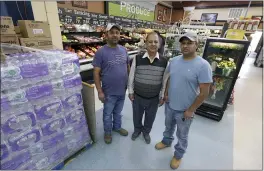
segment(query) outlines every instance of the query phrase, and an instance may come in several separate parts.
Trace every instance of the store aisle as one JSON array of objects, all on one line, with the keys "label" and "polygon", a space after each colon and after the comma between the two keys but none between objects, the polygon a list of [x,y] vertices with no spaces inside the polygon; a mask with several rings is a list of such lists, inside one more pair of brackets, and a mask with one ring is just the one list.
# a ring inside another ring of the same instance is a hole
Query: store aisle
[{"label": "store aisle", "polygon": [[247,57],[239,74],[240,78],[236,83],[235,90],[234,113],[235,120],[234,125],[234,161],[233,168],[236,170],[244,169],[242,170],[262,170],[262,138],[263,134],[262,129],[263,121],[262,114],[263,102],[262,98],[263,94],[263,87],[262,68],[258,68],[253,65],[255,58],[253,53],[251,56]]}]

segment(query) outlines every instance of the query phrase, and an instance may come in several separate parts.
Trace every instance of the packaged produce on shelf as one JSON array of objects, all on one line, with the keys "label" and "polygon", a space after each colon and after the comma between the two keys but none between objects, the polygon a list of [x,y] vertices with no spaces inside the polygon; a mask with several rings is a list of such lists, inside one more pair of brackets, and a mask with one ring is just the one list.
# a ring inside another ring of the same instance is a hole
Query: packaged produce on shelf
[{"label": "packaged produce on shelf", "polygon": [[101,38],[93,37],[78,36],[72,36],[77,40],[78,40],[79,43],[85,43],[96,42],[100,42],[103,40]]},{"label": "packaged produce on shelf", "polygon": [[260,20],[256,18],[248,19],[247,18],[243,19],[240,20],[235,18],[236,19],[231,18],[230,17],[227,21],[229,25],[229,29],[238,29],[250,31],[256,31],[258,28],[260,21]]},{"label": "packaged produce on shelf", "polygon": [[6,55],[6,61],[1,66],[1,162],[1,170],[24,170],[28,169],[32,170],[47,169],[51,169],[81,148],[91,142],[84,112],[81,92],[82,86],[81,81],[79,60],[76,54],[70,52],[58,50],[50,50],[44,51],[40,51]]}]

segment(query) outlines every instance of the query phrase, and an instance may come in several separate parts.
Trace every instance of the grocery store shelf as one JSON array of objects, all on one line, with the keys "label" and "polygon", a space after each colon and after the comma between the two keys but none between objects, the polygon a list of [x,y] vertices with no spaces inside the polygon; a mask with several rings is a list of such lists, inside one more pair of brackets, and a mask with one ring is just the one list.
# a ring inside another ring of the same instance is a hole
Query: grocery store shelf
[{"label": "grocery store shelf", "polygon": [[227,76],[223,76],[225,75],[213,73],[214,76],[219,77],[220,77],[228,79],[233,79],[233,77]]},{"label": "grocery store shelf", "polygon": [[80,72],[91,70],[93,70],[93,65],[90,63],[86,64],[80,65]]},{"label": "grocery store shelf", "polygon": [[85,45],[94,44],[98,43],[96,44],[101,43],[105,43],[103,41],[100,41],[96,42],[81,42],[83,43],[79,42],[63,42],[63,44],[68,45]]},{"label": "grocery store shelf", "polygon": [[139,52],[139,50],[136,50],[132,51],[128,51],[128,55],[134,54]]},{"label": "grocery store shelf", "polygon": [[[98,44],[104,44],[107,42],[101,41],[98,41],[94,42],[63,42],[64,45],[83,45]],[[119,43],[135,43],[139,42],[139,39],[121,39]]]},{"label": "grocery store shelf", "polygon": [[91,59],[80,59],[79,62],[81,64],[85,63],[89,63],[93,61],[93,58],[89,58]]},{"label": "grocery store shelf", "polygon": [[223,27],[221,26],[211,26],[197,25],[182,25],[179,27],[189,29],[205,29],[218,30],[222,30]]},{"label": "grocery store shelf", "polygon": [[[88,58],[90,59],[81,59],[79,60],[80,66],[81,73],[82,72],[92,70],[93,70],[93,66],[92,64],[93,58]],[[134,57],[138,52],[138,50],[133,50],[135,51],[129,51],[128,54],[130,58],[130,59]]]}]

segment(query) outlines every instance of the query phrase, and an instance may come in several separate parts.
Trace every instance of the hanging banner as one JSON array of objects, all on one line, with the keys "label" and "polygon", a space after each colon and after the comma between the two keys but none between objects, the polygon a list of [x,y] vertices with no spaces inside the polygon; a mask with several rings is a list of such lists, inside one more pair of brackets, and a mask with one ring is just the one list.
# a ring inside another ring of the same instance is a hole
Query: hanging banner
[{"label": "hanging banner", "polygon": [[144,2],[140,1],[141,2],[135,1],[137,2],[117,1],[109,1],[108,3],[108,7],[109,15],[114,16],[118,16],[133,19],[138,19],[146,21],[154,21],[155,9],[155,4],[145,1]]}]

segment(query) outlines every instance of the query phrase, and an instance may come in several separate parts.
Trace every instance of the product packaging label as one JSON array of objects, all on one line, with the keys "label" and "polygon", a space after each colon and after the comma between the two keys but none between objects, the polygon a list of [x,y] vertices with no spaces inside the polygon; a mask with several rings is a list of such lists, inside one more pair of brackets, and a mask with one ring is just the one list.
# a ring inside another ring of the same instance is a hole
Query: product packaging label
[{"label": "product packaging label", "polygon": [[73,78],[64,79],[64,87],[67,88],[71,88],[82,85],[82,82],[81,77],[71,77]]},{"label": "product packaging label", "polygon": [[32,29],[34,34],[43,34],[43,32],[44,34],[43,29]]},{"label": "product packaging label", "polygon": [[69,124],[76,123],[74,122],[79,122],[83,120],[85,120],[85,115],[83,109],[81,108],[82,109],[78,109],[71,112],[66,116],[66,122]]},{"label": "product packaging label", "polygon": [[8,99],[11,105],[15,105],[24,103],[28,102],[28,99],[26,97],[26,93],[24,89],[20,89],[18,90],[17,90],[13,92],[8,94]]},{"label": "product packaging label", "polygon": [[74,73],[74,64],[72,63],[65,63],[67,64],[62,64],[62,69],[63,75],[69,75]]},{"label": "product packaging label", "polygon": [[57,91],[62,90],[64,90],[64,83],[62,79],[55,79],[57,80],[52,80],[52,82],[51,82],[53,90]]},{"label": "product packaging label", "polygon": [[15,132],[20,132],[24,130],[26,130],[36,125],[36,119],[34,113],[30,112],[26,112],[12,117],[8,119],[5,123],[2,123],[2,130],[4,134],[11,134]]},{"label": "product packaging label", "polygon": [[12,136],[14,137],[9,138],[8,142],[12,149],[12,151],[19,151],[25,149],[29,147],[33,144],[38,142],[40,139],[40,133],[38,129],[34,129],[36,130],[33,130],[25,134],[26,133],[23,133],[17,136]]},{"label": "product packaging label", "polygon": [[70,96],[66,98],[63,102],[64,108],[67,109],[72,109],[80,105],[81,103],[82,105],[82,97],[80,93],[76,93],[76,94]]},{"label": "product packaging label", "polygon": [[26,96],[28,100],[34,100],[39,99],[46,96],[51,96],[52,92],[52,85],[50,84],[45,84],[43,85],[42,85],[31,87],[26,90]]},{"label": "product packaging label", "polygon": [[21,70],[21,74],[24,79],[29,78],[34,78],[48,75],[49,74],[48,65],[44,63],[40,63],[36,64],[27,64],[20,67]]},{"label": "product packaging label", "polygon": [[1,68],[1,79],[4,81],[17,81],[23,78],[22,77],[21,74],[20,76],[21,71],[19,67],[15,66],[7,66],[9,67],[5,67]]},{"label": "product packaging label", "polygon": [[50,104],[43,106],[44,107],[39,106],[35,106],[35,112],[37,116],[38,120],[43,120],[52,118],[52,117],[57,115],[61,113],[63,108],[61,103],[59,100],[58,102],[54,102]]},{"label": "product packaging label", "polygon": [[61,118],[57,119],[56,119],[47,124],[42,125],[42,132],[44,136],[50,135],[64,128],[65,126],[65,120]]}]

